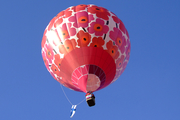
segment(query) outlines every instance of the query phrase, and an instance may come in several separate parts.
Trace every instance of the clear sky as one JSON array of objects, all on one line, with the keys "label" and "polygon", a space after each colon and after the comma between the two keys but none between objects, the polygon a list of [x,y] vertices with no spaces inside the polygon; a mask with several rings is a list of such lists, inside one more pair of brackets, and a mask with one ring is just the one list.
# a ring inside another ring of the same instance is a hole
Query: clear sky
[{"label": "clear sky", "polygon": [[[104,7],[113,12],[123,21],[130,35],[131,47],[130,60],[125,71],[116,82],[106,88],[99,91],[95,92],[96,100],[96,106],[89,108],[85,101],[77,107],[76,115],[71,119],[78,120],[180,120],[180,36],[180,0],[92,0],[1,0],[0,3],[0,61],[1,65],[0,74],[0,120],[69,120],[71,106],[66,99],[62,91],[59,83],[53,79],[46,69],[41,56],[41,42],[44,30],[52,18],[61,11],[71,6],[82,4],[93,4]],[[85,94],[64,88],[64,89],[72,103],[76,104],[85,98]]]}]

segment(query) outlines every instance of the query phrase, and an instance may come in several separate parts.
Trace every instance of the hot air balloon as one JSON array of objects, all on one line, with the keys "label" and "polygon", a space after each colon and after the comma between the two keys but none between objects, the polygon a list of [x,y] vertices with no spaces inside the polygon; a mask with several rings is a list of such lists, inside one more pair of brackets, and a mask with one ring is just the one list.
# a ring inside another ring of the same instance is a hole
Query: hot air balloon
[{"label": "hot air balloon", "polygon": [[43,37],[41,45],[42,49],[42,55],[45,65],[47,69],[53,77],[57,81],[64,86],[75,91],[90,93],[100,90],[106,87],[117,80],[120,75],[122,74],[126,67],[130,57],[130,52],[131,46],[128,32],[123,23],[114,13],[102,7],[90,4],[91,5],[86,5],[82,4],[82,5],[73,6],[66,9],[57,14],[50,22],[46,28]]}]

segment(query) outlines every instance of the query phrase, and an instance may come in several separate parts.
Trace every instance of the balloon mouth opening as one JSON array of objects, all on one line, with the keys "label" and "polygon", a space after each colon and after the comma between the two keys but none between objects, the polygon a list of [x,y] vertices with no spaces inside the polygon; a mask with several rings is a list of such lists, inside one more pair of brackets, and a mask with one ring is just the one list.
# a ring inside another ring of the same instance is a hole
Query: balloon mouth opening
[{"label": "balloon mouth opening", "polygon": [[106,76],[103,70],[99,67],[95,65],[84,65],[80,66],[73,71],[71,79],[73,84],[82,91],[86,93],[86,92],[91,91],[93,92],[99,90],[105,82]]},{"label": "balloon mouth opening", "polygon": [[101,82],[98,76],[97,76],[93,74],[89,74],[88,77],[86,85],[86,89],[87,93],[89,91],[96,91],[100,86]]}]

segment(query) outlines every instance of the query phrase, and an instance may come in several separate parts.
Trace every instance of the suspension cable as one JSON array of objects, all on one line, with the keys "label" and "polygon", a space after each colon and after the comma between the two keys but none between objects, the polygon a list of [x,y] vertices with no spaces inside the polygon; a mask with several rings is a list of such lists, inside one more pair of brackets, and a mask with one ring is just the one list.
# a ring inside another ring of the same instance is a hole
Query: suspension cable
[{"label": "suspension cable", "polygon": [[[66,98],[71,105],[73,105],[66,94],[64,90],[62,85],[60,84],[62,90]],[[83,101],[84,103],[85,97],[82,101],[75,105],[80,105]]]}]

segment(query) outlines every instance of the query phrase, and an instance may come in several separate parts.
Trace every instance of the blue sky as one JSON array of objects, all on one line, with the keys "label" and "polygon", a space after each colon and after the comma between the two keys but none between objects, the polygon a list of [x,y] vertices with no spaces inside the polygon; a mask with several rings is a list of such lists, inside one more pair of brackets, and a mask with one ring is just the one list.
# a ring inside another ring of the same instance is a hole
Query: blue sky
[{"label": "blue sky", "polygon": [[[115,83],[102,90],[95,92],[96,100],[96,106],[89,108],[85,101],[77,107],[76,115],[71,119],[78,120],[138,120],[180,120],[180,62],[180,36],[180,0],[153,0],[149,1],[141,0],[91,0],[87,1],[83,0],[68,0],[64,1],[60,0],[8,0],[0,1],[0,42],[1,40],[0,49],[1,56],[0,60],[1,64],[0,75],[0,120],[65,120],[69,119],[70,110],[71,106],[66,99],[62,91],[59,83],[53,79],[46,69],[41,56],[41,42],[44,30],[52,18],[61,11],[71,6],[82,4],[93,4],[104,7],[113,12],[123,21],[129,33],[131,42],[131,51],[130,60],[125,71]],[[64,88],[69,98],[74,105],[84,99],[85,93],[75,92]]]}]

